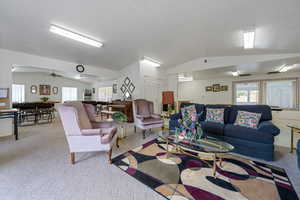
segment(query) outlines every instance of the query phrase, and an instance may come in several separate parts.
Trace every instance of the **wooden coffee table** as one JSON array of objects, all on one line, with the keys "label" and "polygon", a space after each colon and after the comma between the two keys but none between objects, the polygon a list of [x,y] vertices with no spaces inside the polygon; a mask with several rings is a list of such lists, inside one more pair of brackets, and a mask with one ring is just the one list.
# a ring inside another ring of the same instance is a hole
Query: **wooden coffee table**
[{"label": "wooden coffee table", "polygon": [[[203,139],[195,140],[188,140],[180,137],[176,135],[174,131],[170,131],[166,130],[168,131],[163,131],[159,133],[159,138],[167,142],[166,152],[167,150],[167,157],[170,153],[175,154],[185,154],[194,157],[199,158],[205,161],[209,160],[213,161],[213,175],[216,179],[216,173],[217,161],[222,168],[222,154],[226,154],[232,152],[235,147],[230,144],[220,140],[212,137]],[[169,145],[173,146],[172,150],[169,150]],[[208,166],[210,164],[207,162]],[[195,154],[192,153],[197,153]]]}]

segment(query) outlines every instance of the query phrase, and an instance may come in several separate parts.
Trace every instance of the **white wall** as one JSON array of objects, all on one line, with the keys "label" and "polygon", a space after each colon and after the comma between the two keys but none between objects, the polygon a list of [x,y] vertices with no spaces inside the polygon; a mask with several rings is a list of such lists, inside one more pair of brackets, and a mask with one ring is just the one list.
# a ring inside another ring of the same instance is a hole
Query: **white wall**
[{"label": "white wall", "polygon": [[[56,70],[64,72],[74,72],[75,67],[78,63],[67,62],[65,61],[27,54],[25,53],[13,51],[2,49],[0,49],[0,87],[9,87],[11,90],[12,80],[12,74],[11,69],[13,65],[26,66],[37,67]],[[119,76],[119,72],[118,71],[106,69],[101,67],[91,66],[85,65],[87,75],[88,73],[93,75],[98,74],[106,78],[111,78]],[[12,124],[10,119],[8,120],[0,120],[0,136],[11,135],[12,133]]]},{"label": "white wall", "polygon": [[[284,74],[268,75],[257,75],[252,77],[242,78],[228,78],[212,80],[195,80],[191,82],[183,82],[179,83],[178,92],[178,99],[187,100],[191,100],[192,102],[204,104],[232,104],[232,85],[233,81],[250,80],[259,80],[281,78],[292,78],[296,77],[300,78],[300,73],[282,73]],[[280,112],[273,112],[273,122],[281,129],[281,133],[275,140],[275,144],[282,146],[290,147],[290,129],[286,126],[288,123],[292,123],[300,125],[300,111],[282,111]],[[205,89],[206,86],[210,86],[213,84],[217,84],[228,85],[229,89],[227,92],[206,92]],[[299,134],[296,134],[295,145],[298,137],[300,140]]]},{"label": "white wall", "polygon": [[39,88],[39,85],[50,85],[52,90],[53,87],[58,87],[58,94],[54,95],[52,91],[51,91],[51,95],[45,97],[51,98],[50,99],[50,101],[57,101],[61,102],[62,98],[62,87],[73,87],[78,88],[78,100],[83,100],[84,89],[87,88],[91,88],[91,84],[85,83],[78,81],[61,77],[55,77],[55,78],[46,73],[40,73],[18,72],[14,72],[13,75],[13,83],[16,84],[21,84],[25,85],[25,101],[28,102],[40,101],[40,98],[46,96],[40,96],[39,93],[39,89],[37,94],[32,94],[30,89],[32,85],[36,85]]},{"label": "white wall", "polygon": [[[10,65],[9,63],[10,63],[8,59],[0,53],[0,88],[10,88],[10,96],[11,94],[12,75]],[[3,136],[11,135],[12,133],[12,120],[10,119],[1,119],[0,122],[0,137]]]}]

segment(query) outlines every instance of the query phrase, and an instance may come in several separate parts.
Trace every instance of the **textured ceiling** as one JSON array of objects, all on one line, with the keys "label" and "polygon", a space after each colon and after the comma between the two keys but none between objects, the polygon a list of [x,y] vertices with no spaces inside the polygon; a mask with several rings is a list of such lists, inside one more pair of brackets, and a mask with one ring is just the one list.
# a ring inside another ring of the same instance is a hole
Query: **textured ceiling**
[{"label": "textured ceiling", "polygon": [[[159,1],[139,0],[91,0],[87,1],[77,0],[58,0],[44,1],[28,0],[24,1],[16,0],[0,0],[0,47],[53,58],[118,70],[145,55],[161,61],[164,67],[172,67],[198,57],[231,56],[257,54],[300,53],[300,42],[299,38],[300,32],[300,1],[294,0],[254,0],[250,1],[232,0],[221,1],[217,0],[191,0],[187,1],[177,0],[163,0]],[[95,37],[104,43],[104,48],[90,47],[62,37],[52,34],[48,30],[51,23],[56,23]],[[245,51],[242,47],[242,31],[256,26],[256,49]]]}]

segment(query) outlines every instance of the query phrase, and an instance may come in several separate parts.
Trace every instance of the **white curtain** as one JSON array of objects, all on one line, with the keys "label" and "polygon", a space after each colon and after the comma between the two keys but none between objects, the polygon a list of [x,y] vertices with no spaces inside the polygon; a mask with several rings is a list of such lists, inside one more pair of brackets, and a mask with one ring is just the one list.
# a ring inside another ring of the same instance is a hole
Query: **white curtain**
[{"label": "white curtain", "polygon": [[15,103],[21,103],[25,102],[25,85],[17,84],[13,84],[12,87],[12,102]]},{"label": "white curtain", "polygon": [[112,99],[112,87],[100,87],[102,88],[98,88],[98,100],[101,101],[110,102]]},{"label": "white curtain", "polygon": [[77,88],[69,87],[63,87],[62,90],[62,102],[69,101],[76,101],[78,98]]}]

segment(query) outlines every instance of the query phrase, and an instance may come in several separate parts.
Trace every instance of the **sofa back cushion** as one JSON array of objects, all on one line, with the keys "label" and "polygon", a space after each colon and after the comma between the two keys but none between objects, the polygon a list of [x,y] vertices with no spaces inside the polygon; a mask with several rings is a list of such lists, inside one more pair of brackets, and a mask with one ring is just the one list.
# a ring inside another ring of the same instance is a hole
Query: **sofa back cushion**
[{"label": "sofa back cushion", "polygon": [[182,103],[180,107],[182,108],[188,106],[195,105],[196,110],[197,114],[200,114],[202,111],[202,115],[200,116],[199,117],[200,121],[204,121],[205,119],[205,113],[204,115],[205,111],[205,106],[204,104],[188,103]]},{"label": "sofa back cushion", "polygon": [[[206,110],[209,109],[224,109],[224,122],[225,124],[228,123],[229,117],[231,110],[230,106],[222,105],[206,105]],[[206,113],[205,111],[205,116],[204,116],[206,120]]]},{"label": "sofa back cushion", "polygon": [[239,110],[240,111],[245,111],[249,112],[260,113],[261,115],[260,121],[267,121],[272,120],[272,114],[270,106],[266,105],[235,105],[231,106],[230,116],[229,117],[229,122],[227,123],[233,124],[235,121]]}]

